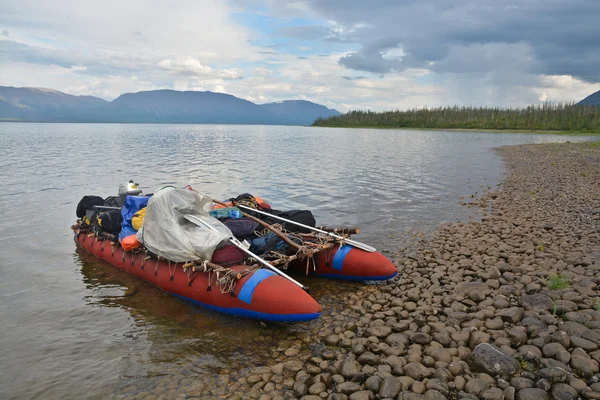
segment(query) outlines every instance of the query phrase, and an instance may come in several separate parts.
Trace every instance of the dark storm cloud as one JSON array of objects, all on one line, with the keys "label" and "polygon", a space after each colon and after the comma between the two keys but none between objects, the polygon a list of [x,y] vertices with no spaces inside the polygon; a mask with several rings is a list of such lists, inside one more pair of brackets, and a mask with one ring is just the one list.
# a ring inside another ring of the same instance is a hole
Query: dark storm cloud
[{"label": "dark storm cloud", "polygon": [[[433,69],[437,72],[474,73],[482,70],[497,71],[503,68],[514,68],[525,74],[571,75],[590,82],[600,82],[600,0],[453,0],[406,1],[392,0],[374,0],[367,2],[363,0],[305,0],[312,12],[321,18],[348,27],[363,24],[369,28],[352,31],[351,40],[359,45],[357,51],[341,59],[339,63],[348,68],[381,74],[415,67]],[[300,27],[295,30],[299,37],[314,37],[320,34],[323,39],[327,38],[326,27]],[[384,57],[393,45],[404,52],[406,56],[398,58]],[[278,2],[279,10],[285,12],[285,4]],[[287,29],[286,35],[294,34],[295,29]]]},{"label": "dark storm cloud", "polygon": [[78,63],[66,53],[28,45],[8,40],[2,40],[0,43],[0,59],[9,59],[14,61],[38,64],[50,64],[68,68]]}]

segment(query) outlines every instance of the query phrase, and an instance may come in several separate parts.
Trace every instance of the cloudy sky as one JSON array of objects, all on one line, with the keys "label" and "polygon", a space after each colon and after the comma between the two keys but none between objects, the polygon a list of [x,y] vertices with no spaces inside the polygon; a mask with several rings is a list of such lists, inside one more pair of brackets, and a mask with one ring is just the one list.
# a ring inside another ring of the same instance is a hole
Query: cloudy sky
[{"label": "cloudy sky", "polygon": [[600,0],[383,0],[181,0],[174,2],[151,0],[78,0],[3,0],[0,4],[0,85],[47,87],[79,95],[92,95],[112,100],[122,93],[163,88],[225,92],[259,103],[289,99],[307,99],[344,111],[361,108],[377,110],[446,105],[518,106],[545,101],[577,101],[600,88]]}]

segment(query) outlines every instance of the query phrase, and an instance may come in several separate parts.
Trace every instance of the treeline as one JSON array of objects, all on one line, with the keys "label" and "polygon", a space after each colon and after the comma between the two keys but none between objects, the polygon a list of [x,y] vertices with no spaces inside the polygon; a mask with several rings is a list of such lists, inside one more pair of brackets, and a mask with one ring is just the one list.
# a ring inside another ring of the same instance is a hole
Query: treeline
[{"label": "treeline", "polygon": [[572,103],[555,104],[547,103],[546,104],[529,106],[525,108],[496,108],[452,107],[412,109],[405,111],[386,111],[382,112],[362,111],[352,111],[342,115],[316,120],[312,126],[345,127],[382,127],[450,129],[514,130],[533,130],[595,132],[600,133],[600,107],[576,105]]}]

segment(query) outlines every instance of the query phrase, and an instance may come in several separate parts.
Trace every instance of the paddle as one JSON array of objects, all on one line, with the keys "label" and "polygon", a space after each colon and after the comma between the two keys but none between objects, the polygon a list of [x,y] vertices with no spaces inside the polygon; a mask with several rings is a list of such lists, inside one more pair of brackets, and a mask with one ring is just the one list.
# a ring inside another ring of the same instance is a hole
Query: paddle
[{"label": "paddle", "polygon": [[[327,236],[335,238],[339,240],[344,240],[348,244],[365,251],[370,252],[375,252],[376,248],[373,247],[364,243],[349,239],[343,237],[317,228],[306,225],[284,218],[265,212],[254,209],[240,204],[236,204],[235,207],[241,208],[283,221],[310,230],[327,235]],[[216,203],[221,204],[219,201],[213,200]]]},{"label": "paddle", "polygon": [[[304,290],[308,292],[309,288],[285,274],[270,264],[268,262],[244,247],[240,241],[234,237],[230,237],[228,241],[235,246],[258,261],[263,265],[271,270],[277,274],[283,277],[300,287]],[[187,220],[199,226],[204,226],[214,231],[218,231],[214,227],[209,224],[196,216],[195,215],[185,214],[184,217]]]}]

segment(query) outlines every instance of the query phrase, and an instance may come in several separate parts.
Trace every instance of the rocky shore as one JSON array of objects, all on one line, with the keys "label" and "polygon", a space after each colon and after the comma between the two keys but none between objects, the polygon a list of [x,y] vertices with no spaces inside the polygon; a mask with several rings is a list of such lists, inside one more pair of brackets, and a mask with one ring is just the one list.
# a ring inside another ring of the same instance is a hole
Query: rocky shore
[{"label": "rocky shore", "polygon": [[[499,149],[509,172],[499,188],[473,200],[469,206],[480,208],[484,214],[481,220],[443,226],[429,238],[419,240],[416,246],[398,253],[395,260],[402,276],[382,285],[370,285],[355,293],[349,293],[342,311],[321,317],[318,326],[303,336],[292,337],[266,355],[264,366],[248,368],[238,373],[223,371],[215,386],[186,378],[191,385],[184,390],[173,389],[172,398],[223,398],[367,400],[378,399],[418,400],[459,399],[503,400],[566,399],[600,399],[600,145],[568,143],[509,147]],[[169,398],[165,389],[158,397]]]}]

